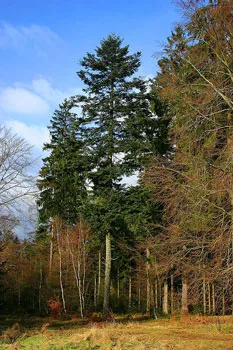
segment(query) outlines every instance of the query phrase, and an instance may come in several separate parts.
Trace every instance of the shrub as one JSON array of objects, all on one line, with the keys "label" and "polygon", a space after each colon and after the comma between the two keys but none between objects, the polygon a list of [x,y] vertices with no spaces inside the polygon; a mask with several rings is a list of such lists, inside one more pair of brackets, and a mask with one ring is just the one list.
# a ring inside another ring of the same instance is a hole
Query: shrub
[{"label": "shrub", "polygon": [[54,299],[49,299],[47,302],[48,307],[49,305],[50,311],[50,316],[54,318],[56,318],[60,317],[62,311],[62,307],[61,303],[58,298]]},{"label": "shrub", "polygon": [[8,344],[11,344],[15,342],[22,334],[23,333],[19,324],[17,323],[16,323],[10,328],[8,328],[5,332],[4,330],[1,337],[2,339],[2,341]]}]

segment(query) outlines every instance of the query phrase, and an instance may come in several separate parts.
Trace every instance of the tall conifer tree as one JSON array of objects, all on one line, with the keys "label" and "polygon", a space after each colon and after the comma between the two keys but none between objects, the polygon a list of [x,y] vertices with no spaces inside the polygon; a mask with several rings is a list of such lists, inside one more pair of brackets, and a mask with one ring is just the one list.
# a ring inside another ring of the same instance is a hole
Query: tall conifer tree
[{"label": "tall conifer tree", "polygon": [[[152,134],[152,114],[149,107],[146,82],[139,78],[133,77],[140,65],[140,59],[141,53],[129,54],[129,46],[122,46],[122,41],[117,35],[110,35],[96,48],[94,53],[88,53],[81,62],[82,69],[77,73],[86,86],[84,90],[85,95],[79,96],[85,120],[85,143],[89,147],[91,170],[88,174],[97,206],[106,201],[114,206],[116,200],[112,201],[111,198],[115,198],[123,186],[121,182],[123,176],[132,174],[141,164],[141,156],[151,152],[151,139],[145,136]],[[115,233],[111,223],[112,219],[106,224],[107,217],[111,217],[109,210],[114,212],[114,208],[107,205],[108,211],[104,214],[106,246],[105,281],[104,300],[103,311],[106,315],[109,311],[110,277],[111,267],[111,236]]]}]

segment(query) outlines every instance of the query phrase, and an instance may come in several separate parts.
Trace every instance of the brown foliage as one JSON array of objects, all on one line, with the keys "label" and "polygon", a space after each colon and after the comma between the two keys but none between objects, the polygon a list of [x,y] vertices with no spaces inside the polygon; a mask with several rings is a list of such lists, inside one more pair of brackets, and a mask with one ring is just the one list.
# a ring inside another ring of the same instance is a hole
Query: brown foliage
[{"label": "brown foliage", "polygon": [[50,313],[51,317],[56,318],[60,317],[62,312],[62,305],[60,301],[59,302],[59,298],[55,298],[57,299],[50,299],[47,301],[47,305],[48,305],[50,309]]}]

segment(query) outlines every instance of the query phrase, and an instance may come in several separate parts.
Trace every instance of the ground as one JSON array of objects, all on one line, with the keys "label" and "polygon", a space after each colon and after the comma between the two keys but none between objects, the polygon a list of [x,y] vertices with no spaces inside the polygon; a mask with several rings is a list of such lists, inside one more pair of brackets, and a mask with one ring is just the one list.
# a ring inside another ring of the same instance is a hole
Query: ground
[{"label": "ground", "polygon": [[[136,350],[163,349],[198,350],[204,349],[212,350],[216,349],[233,350],[233,316],[218,317],[188,316],[182,318],[175,316],[170,318],[148,319],[143,319],[138,316],[131,316],[127,318],[117,317],[115,323],[89,321],[76,318],[68,320],[57,320],[41,318],[29,317],[18,319],[11,317],[4,317],[0,317],[2,334],[0,345],[0,349],[39,349],[43,350],[47,349],[51,350],[62,349],[114,349],[123,350],[132,349]],[[12,329],[13,322],[15,324]]]}]

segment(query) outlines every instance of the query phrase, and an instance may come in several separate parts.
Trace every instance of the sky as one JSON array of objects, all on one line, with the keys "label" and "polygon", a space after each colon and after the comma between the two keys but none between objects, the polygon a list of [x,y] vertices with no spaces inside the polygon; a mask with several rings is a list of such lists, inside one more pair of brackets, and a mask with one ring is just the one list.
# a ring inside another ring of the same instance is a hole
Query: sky
[{"label": "sky", "polygon": [[88,52],[92,52],[102,39],[111,33],[115,33],[124,39],[124,44],[130,44],[130,52],[142,51],[142,64],[138,75],[154,77],[157,69],[155,56],[162,51],[162,47],[170,33],[173,26],[180,18],[180,14],[174,3],[169,0],[117,0],[25,0],[0,0],[1,9],[0,18],[0,123],[9,126],[17,133],[35,146],[35,152],[41,155],[43,143],[48,140],[48,125],[54,110],[65,98],[80,92],[82,87],[81,83],[76,73],[79,69],[79,61]]},{"label": "sky", "polygon": [[[131,53],[142,51],[142,64],[138,74],[144,77],[154,77],[158,68],[156,64],[156,58],[162,51],[162,47],[174,26],[180,19],[180,13],[175,4],[169,0],[45,0],[0,0],[0,123],[10,127],[12,131],[25,139],[34,146],[34,155],[40,159],[43,155],[42,151],[43,143],[49,141],[49,133],[47,127],[54,111],[64,99],[81,92],[82,85],[76,73],[79,69],[79,62],[87,52],[93,52],[96,46],[112,32],[124,39],[124,44],[129,44]],[[38,161],[38,170],[42,161]]]}]

